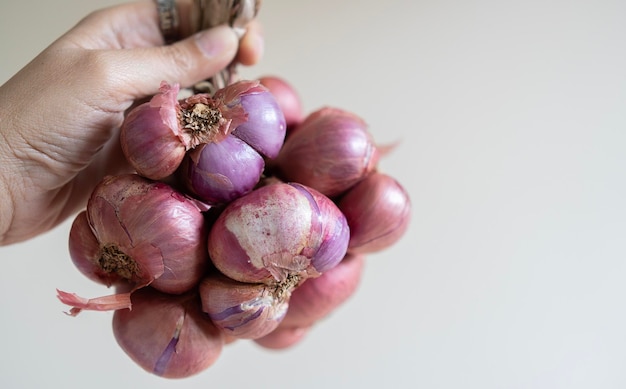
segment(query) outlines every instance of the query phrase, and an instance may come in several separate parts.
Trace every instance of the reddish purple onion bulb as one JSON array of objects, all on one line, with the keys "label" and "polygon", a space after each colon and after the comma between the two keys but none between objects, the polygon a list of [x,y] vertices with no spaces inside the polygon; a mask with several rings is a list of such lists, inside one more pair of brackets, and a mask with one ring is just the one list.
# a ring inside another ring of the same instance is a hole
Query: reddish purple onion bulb
[{"label": "reddish purple onion bulb", "polygon": [[206,94],[196,94],[182,100],[177,100],[179,89],[178,85],[161,84],[160,92],[149,101],[131,110],[125,119],[121,129],[120,141],[125,157],[140,175],[155,180],[162,180],[176,172],[189,191],[203,201],[212,204],[226,203],[252,190],[260,178],[265,165],[264,158],[276,158],[283,144],[286,131],[285,117],[273,95],[258,81],[239,81],[216,92],[214,96]]},{"label": "reddish purple onion bulb", "polygon": [[206,141],[200,146],[188,153],[178,174],[190,192],[200,199],[210,204],[220,204],[227,203],[252,190],[259,181],[265,166],[264,158],[275,158],[284,142],[286,127],[284,116],[272,94],[257,81],[242,81],[226,87],[215,94],[215,100],[220,102],[220,109],[237,118],[246,118],[237,123],[231,123],[228,129],[219,132],[215,138]]},{"label": "reddish purple onion bulb", "polygon": [[191,148],[190,140],[181,127],[179,121],[179,113],[181,108],[177,100],[179,89],[178,84],[171,86],[163,81],[159,93],[150,100],[132,109],[125,118],[120,131],[120,144],[123,152],[130,165],[142,176],[157,180],[162,179],[174,173],[180,164],[187,149]]},{"label": "reddish purple onion bulb", "polygon": [[270,286],[263,284],[255,284],[238,282],[220,274],[214,274],[204,279],[199,288],[203,309],[207,313],[214,324],[230,337],[255,339],[266,335],[275,329],[283,318],[288,306],[288,301],[292,286]]},{"label": "reddish purple onion bulb", "polygon": [[132,293],[133,310],[117,310],[113,316],[113,333],[119,345],[129,357],[143,369],[153,374],[167,378],[185,378],[196,374],[208,368],[218,359],[224,344],[224,337],[202,311],[199,299],[195,292],[174,296],[158,292],[151,288],[145,288]]},{"label": "reddish purple onion bulb", "polygon": [[314,190],[297,183],[288,184],[278,183],[261,187],[229,204],[215,222],[209,234],[208,247],[212,262],[223,274],[237,281],[253,283],[268,283],[283,282],[292,277],[306,278],[316,276],[333,267],[342,259],[346,252],[349,239],[349,231],[345,217],[331,200]]},{"label": "reddish purple onion bulb", "polygon": [[345,255],[349,238],[349,229],[344,216],[332,201],[315,190],[296,183],[269,183],[229,204],[215,221],[209,235],[208,248],[213,264],[223,274],[206,278],[201,284],[200,291],[204,310],[225,333],[236,338],[260,338],[274,330],[282,320],[292,292],[304,279],[317,277],[336,266]]},{"label": "reddish purple onion bulb", "polygon": [[409,196],[404,187],[391,176],[378,172],[374,172],[349,190],[337,203],[342,212],[346,216],[351,232],[349,247],[349,251],[353,253],[370,253],[380,251],[393,245],[403,236],[408,227],[411,215],[411,204]]},{"label": "reddish purple onion bulb", "polygon": [[369,174],[375,167],[379,159],[379,151],[375,145],[372,137],[367,130],[367,125],[361,118],[347,111],[327,107],[310,114],[290,135],[285,142],[278,157],[271,163],[271,167],[284,182],[297,182],[317,190],[326,196],[333,197],[341,194]]},{"label": "reddish purple onion bulb", "polygon": [[134,174],[107,177],[96,186],[88,202],[87,209],[78,215],[70,231],[69,247],[71,259],[79,270],[92,280],[108,285],[126,281],[136,287],[150,285],[159,290],[169,293],[183,293],[196,286],[208,266],[208,254],[206,248],[207,227],[199,204],[166,184],[149,180]]}]

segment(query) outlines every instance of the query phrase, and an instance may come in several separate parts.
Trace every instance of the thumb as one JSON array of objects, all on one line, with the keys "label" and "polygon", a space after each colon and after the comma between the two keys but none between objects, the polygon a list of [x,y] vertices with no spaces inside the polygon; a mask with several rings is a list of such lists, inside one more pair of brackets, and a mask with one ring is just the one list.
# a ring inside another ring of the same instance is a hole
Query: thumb
[{"label": "thumb", "polygon": [[183,87],[188,87],[200,81],[211,77],[226,67],[236,56],[238,49],[239,41],[235,32],[227,26],[220,26],[207,30],[201,31],[183,40],[170,45],[155,47],[126,50],[121,55],[128,56],[122,61],[116,62],[125,68],[115,73],[123,76],[125,85],[133,85],[133,93],[137,94],[136,98],[144,97],[156,93],[162,80],[172,83],[178,83]]}]

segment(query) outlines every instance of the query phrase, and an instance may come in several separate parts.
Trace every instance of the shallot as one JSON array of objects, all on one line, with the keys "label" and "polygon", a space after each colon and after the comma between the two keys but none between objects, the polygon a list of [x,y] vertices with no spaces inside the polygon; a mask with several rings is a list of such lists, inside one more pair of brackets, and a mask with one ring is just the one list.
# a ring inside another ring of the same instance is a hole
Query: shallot
[{"label": "shallot", "polygon": [[[79,214],[72,225],[69,244],[71,259],[79,270],[89,278],[106,285],[129,284],[136,288],[150,285],[161,291],[176,294],[185,292],[197,285],[207,268],[209,262],[206,244],[207,229],[201,204],[164,183],[152,181],[134,174],[107,177],[96,186],[87,204],[87,209]],[[60,293],[61,301],[82,309],[99,309],[82,300],[72,299],[68,294]]]},{"label": "shallot", "polygon": [[370,253],[379,251],[389,247],[398,241],[406,231],[410,220],[411,204],[408,194],[402,185],[392,177],[380,172],[374,172],[351,188],[337,203],[342,212],[346,216],[351,232],[349,247],[349,251],[353,253]]},{"label": "shallot", "polygon": [[212,262],[223,274],[237,281],[255,283],[284,282],[293,277],[300,279],[319,275],[339,263],[346,253],[349,237],[349,230],[345,217],[331,200],[313,189],[297,183],[277,183],[261,187],[229,204],[214,223],[209,234],[208,249]]},{"label": "shallot", "polygon": [[285,181],[297,182],[317,190],[327,196],[333,197],[341,194],[373,171],[379,159],[379,153],[371,135],[367,130],[367,125],[361,118],[350,112],[335,108],[326,107],[312,113],[295,129],[287,139],[279,155],[272,164],[272,169]]},{"label": "shallot", "polygon": [[203,281],[200,290],[203,308],[218,326],[233,337],[254,339],[266,335],[276,328],[283,319],[292,291],[307,278],[317,277],[336,266],[346,254],[349,237],[349,229],[344,216],[330,199],[315,190],[296,183],[280,183],[269,183],[230,203],[215,221],[209,234],[208,247],[213,264],[225,276],[210,276]]},{"label": "shallot", "polygon": [[270,286],[263,284],[242,283],[231,279],[221,274],[213,274],[202,281],[199,288],[203,309],[217,327],[221,329],[229,336],[236,338],[245,338],[256,339],[268,334],[278,326],[287,311],[290,288],[282,285]]},{"label": "shallot", "polygon": [[133,310],[117,310],[113,316],[113,331],[115,338],[125,353],[143,369],[156,375],[168,378],[185,378],[203,371],[215,362],[221,353],[224,343],[223,333],[217,329],[201,310],[199,298],[195,292],[175,296],[162,293],[148,287],[132,293]]},{"label": "shallot", "polygon": [[207,203],[216,204],[225,203],[250,191],[259,180],[264,167],[264,158],[275,158],[283,144],[286,130],[285,118],[272,94],[258,80],[236,82],[219,90],[213,95],[198,93],[178,101],[179,86],[162,82],[159,93],[148,102],[133,109],[126,117],[121,129],[120,142],[125,156],[139,174],[150,179],[161,180],[175,173],[183,165],[179,174],[183,181],[194,195]]},{"label": "shallot", "polygon": [[272,94],[257,81],[240,81],[216,92],[214,99],[218,104],[219,110],[210,110],[232,118],[233,122],[224,127],[209,130],[211,137],[203,139],[200,146],[186,154],[183,165],[178,174],[188,190],[201,200],[211,204],[220,204],[227,203],[251,191],[260,179],[265,165],[264,157],[271,158],[276,157],[284,142],[286,127],[284,116]]},{"label": "shallot", "polygon": [[[410,202],[407,192],[393,177],[379,172],[377,164],[387,148],[376,146],[364,120],[352,112],[328,106],[306,115],[297,91],[284,79],[271,75],[254,80],[238,80],[235,61],[208,80],[203,80],[181,93],[179,85],[162,82],[158,94],[128,112],[120,129],[121,150],[136,173],[107,177],[95,187],[85,210],[77,214],[70,229],[69,252],[75,267],[90,280],[115,288],[115,294],[90,299],[59,290],[58,299],[72,308],[68,314],[75,315],[82,310],[113,311],[113,333],[121,349],[145,371],[167,378],[187,378],[213,365],[225,345],[240,339],[251,339],[264,348],[281,349],[289,347],[302,340],[311,329],[354,294],[360,281],[366,254],[392,246],[406,231],[410,217]],[[239,2],[209,1],[193,1],[195,30],[228,23],[241,34],[258,10],[259,0]]]},{"label": "shallot", "polygon": [[140,174],[145,177],[157,180],[162,179],[174,173],[180,164],[185,154],[186,150],[192,147],[189,137],[181,128],[179,121],[179,113],[181,108],[177,100],[179,89],[178,83],[172,86],[162,81],[159,93],[153,96],[151,100],[132,109],[125,118],[120,131],[120,144],[123,152],[130,165]]}]

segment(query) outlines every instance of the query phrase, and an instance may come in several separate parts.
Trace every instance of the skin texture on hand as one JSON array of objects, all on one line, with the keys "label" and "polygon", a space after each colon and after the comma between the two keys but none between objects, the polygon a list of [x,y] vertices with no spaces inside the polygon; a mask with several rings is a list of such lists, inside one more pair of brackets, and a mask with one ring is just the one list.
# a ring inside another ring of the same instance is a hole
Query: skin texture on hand
[{"label": "skin texture on hand", "polygon": [[[118,134],[126,111],[134,104],[155,94],[163,80],[186,87],[212,76],[235,59],[245,65],[256,64],[262,53],[262,39],[258,25],[254,22],[240,42],[231,28],[223,26],[197,33],[171,45],[165,45],[158,26],[156,6],[153,1],[142,1],[117,6],[93,12],[48,47],[0,88],[0,246],[22,241],[47,231],[62,222],[83,207],[93,187],[107,174],[118,174],[130,170],[119,147]],[[181,31],[188,31],[189,27],[181,16]],[[181,1],[181,7],[189,2]]]}]

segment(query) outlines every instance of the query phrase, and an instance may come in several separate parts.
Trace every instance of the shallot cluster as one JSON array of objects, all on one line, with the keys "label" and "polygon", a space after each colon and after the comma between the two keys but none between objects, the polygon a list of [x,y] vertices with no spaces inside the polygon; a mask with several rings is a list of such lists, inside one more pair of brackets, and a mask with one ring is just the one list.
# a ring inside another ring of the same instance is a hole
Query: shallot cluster
[{"label": "shallot cluster", "polygon": [[394,245],[407,230],[411,212],[409,195],[399,182],[378,168],[382,153],[361,117],[340,108],[326,107],[305,114],[298,93],[287,81],[274,75],[252,80],[232,80],[212,93],[195,87],[185,97],[177,84],[162,83],[158,94],[128,112],[120,131],[120,145],[134,172],[105,178],[94,188],[85,208],[76,216],[69,232],[69,255],[80,274],[111,289],[115,292],[90,299],[58,289],[58,298],[71,309],[66,313],[75,316],[84,311],[113,311],[113,336],[127,356],[145,371],[167,378],[185,378],[206,370],[217,360],[224,346],[233,341],[248,339],[265,348],[284,349],[297,343],[318,323],[353,295],[358,287],[366,256]]}]

